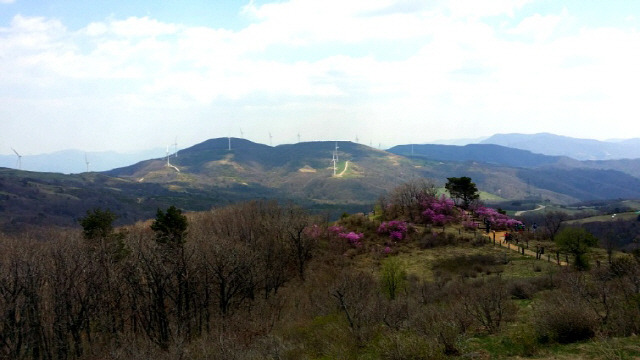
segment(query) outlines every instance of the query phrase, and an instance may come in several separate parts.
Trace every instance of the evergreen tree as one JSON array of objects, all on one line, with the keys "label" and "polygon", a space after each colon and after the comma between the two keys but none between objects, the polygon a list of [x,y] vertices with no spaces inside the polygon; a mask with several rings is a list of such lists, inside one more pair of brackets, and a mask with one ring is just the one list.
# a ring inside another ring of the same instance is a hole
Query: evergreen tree
[{"label": "evergreen tree", "polygon": [[105,239],[112,235],[114,230],[113,227],[113,223],[118,216],[109,210],[103,210],[99,208],[96,208],[90,211],[87,211],[87,215],[79,220],[80,224],[83,228],[83,234],[86,240]]},{"label": "evergreen tree", "polygon": [[164,213],[161,209],[157,209],[156,220],[152,223],[151,228],[156,234],[156,240],[160,243],[167,244],[180,245],[184,243],[187,232],[188,222],[186,216],[183,215],[181,210],[172,205]]},{"label": "evergreen tree", "polygon": [[478,188],[477,190],[476,184],[471,181],[471,178],[465,176],[463,177],[453,177],[447,178],[448,181],[445,186],[450,195],[462,208],[467,209],[471,203],[479,198]]}]

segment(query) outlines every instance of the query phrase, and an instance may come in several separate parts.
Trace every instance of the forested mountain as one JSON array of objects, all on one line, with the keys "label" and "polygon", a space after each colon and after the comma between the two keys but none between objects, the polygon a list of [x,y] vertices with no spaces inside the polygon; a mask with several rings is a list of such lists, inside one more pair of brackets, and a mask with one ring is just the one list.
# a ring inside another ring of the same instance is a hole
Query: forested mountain
[{"label": "forested mountain", "polygon": [[[581,162],[568,158],[547,156],[495,145],[446,146],[442,145],[414,145],[412,156],[410,144],[383,151],[351,142],[309,142],[272,147],[237,138],[220,138],[206,141],[164,158],[156,158],[106,172],[68,175],[0,169],[0,224],[5,231],[18,230],[41,225],[73,226],[88,210],[96,207],[109,208],[118,214],[120,224],[152,217],[157,208],[175,205],[187,211],[195,211],[256,198],[269,198],[294,201],[316,212],[327,212],[335,216],[345,212],[369,211],[379,196],[407,180],[424,177],[432,179],[440,187],[448,177],[470,176],[486,198],[495,200],[530,199],[564,204],[597,199],[640,198],[640,178],[618,170],[625,168],[625,162]],[[333,163],[334,151],[336,156],[335,169]]]},{"label": "forested mountain", "polygon": [[389,152],[406,156],[420,156],[435,160],[446,161],[475,161],[508,166],[529,168],[556,164],[562,160],[572,160],[555,156],[550,156],[532,152],[527,150],[523,150],[492,144],[470,144],[462,146],[448,145],[424,144],[416,144],[412,145],[399,145],[388,149]]}]

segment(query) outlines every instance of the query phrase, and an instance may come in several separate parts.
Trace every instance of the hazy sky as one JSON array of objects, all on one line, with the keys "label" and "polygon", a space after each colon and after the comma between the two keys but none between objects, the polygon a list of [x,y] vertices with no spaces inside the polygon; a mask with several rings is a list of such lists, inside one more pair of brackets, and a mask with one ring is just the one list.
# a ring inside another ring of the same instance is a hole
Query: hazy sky
[{"label": "hazy sky", "polygon": [[211,138],[225,136],[244,137],[257,142],[279,144],[315,140],[349,140],[386,147],[402,143],[423,143],[439,139],[472,138],[510,132],[528,133],[547,132],[575,137],[599,139],[640,137],[640,1],[617,0],[561,1],[498,0],[434,1],[400,0],[284,0],[278,2],[223,0],[181,1],[121,0],[0,0],[0,154],[11,154],[11,146],[25,155],[73,148],[88,151],[113,150],[122,152],[167,146],[177,137],[180,148]]}]

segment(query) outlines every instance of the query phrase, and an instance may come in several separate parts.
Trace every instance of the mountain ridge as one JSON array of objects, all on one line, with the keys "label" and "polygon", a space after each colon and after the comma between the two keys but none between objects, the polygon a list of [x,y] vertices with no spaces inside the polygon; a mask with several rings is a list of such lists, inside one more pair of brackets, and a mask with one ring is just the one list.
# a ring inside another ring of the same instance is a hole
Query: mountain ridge
[{"label": "mountain ridge", "polygon": [[590,139],[584,139],[545,133],[529,134],[511,133],[509,134],[496,134],[480,142],[482,144],[495,144],[552,156],[565,156],[573,158],[577,160],[599,160],[632,159],[640,158],[640,138],[634,138],[613,142]]},{"label": "mountain ridge", "polygon": [[[276,199],[296,202],[317,212],[329,212],[335,216],[345,212],[370,211],[377,198],[401,183],[417,178],[429,178],[442,187],[447,177],[470,176],[482,191],[495,199],[526,199],[564,204],[582,201],[626,197],[640,199],[640,178],[615,169],[601,169],[612,162],[589,162],[590,169],[582,162],[564,157],[552,157],[490,144],[479,144],[464,146],[430,145],[426,146],[414,145],[414,155],[397,154],[346,141],[325,141],[280,145],[273,147],[237,138],[217,138],[180,150],[176,156],[164,157],[158,157],[101,173],[96,172],[70,175],[0,169],[0,226],[7,231],[40,225],[54,224],[77,227],[77,219],[94,207],[108,207],[122,216],[120,221],[131,222],[152,217],[158,208],[175,205],[187,211],[199,211],[226,204],[254,199]],[[332,157],[337,144],[339,150],[336,171],[341,177],[334,176]],[[412,145],[402,145],[395,148],[406,152]],[[448,159],[440,159],[433,154],[448,155]],[[416,150],[425,150],[426,154],[416,154]],[[460,159],[453,156],[456,152],[462,154]]]}]

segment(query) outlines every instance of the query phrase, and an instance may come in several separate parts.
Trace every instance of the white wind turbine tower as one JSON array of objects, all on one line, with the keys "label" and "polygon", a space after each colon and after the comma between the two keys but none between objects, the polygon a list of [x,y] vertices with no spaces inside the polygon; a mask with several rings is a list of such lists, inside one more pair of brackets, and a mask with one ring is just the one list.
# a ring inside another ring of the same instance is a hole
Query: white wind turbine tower
[{"label": "white wind turbine tower", "polygon": [[269,136],[270,146],[272,146],[272,135],[269,131]]},{"label": "white wind turbine tower", "polygon": [[167,162],[166,166],[174,169],[178,172],[180,172],[179,168],[171,164],[170,163],[170,156],[171,156],[169,151],[170,147],[170,145],[167,145],[166,150],[166,158]]},{"label": "white wind turbine tower", "polygon": [[176,135],[174,142],[174,156],[177,157],[178,157],[178,150],[177,137]]},{"label": "white wind turbine tower", "polygon": [[89,163],[87,155],[85,152],[85,158],[86,170],[87,174],[89,172],[89,168],[90,162]]},{"label": "white wind turbine tower", "polygon": [[299,143],[301,142],[300,137],[301,139],[300,133],[298,132],[297,136],[298,140],[298,144]]},{"label": "white wind turbine tower", "polygon": [[231,151],[231,138],[232,137],[228,136],[228,151]]},{"label": "white wind turbine tower", "polygon": [[241,138],[245,139],[244,138],[244,134],[241,128],[240,129]]},{"label": "white wind turbine tower", "polygon": [[357,135],[356,134],[355,141],[357,143],[359,143],[359,139]]},{"label": "white wind turbine tower", "polygon": [[333,171],[333,175],[334,177],[336,176],[338,157],[338,147],[339,149],[337,142],[335,144],[335,148],[332,155]]},{"label": "white wind turbine tower", "polygon": [[21,161],[22,155],[19,154],[15,149],[11,148],[14,153],[15,153],[17,157],[17,161],[16,163],[19,171],[20,169],[21,171]]}]

